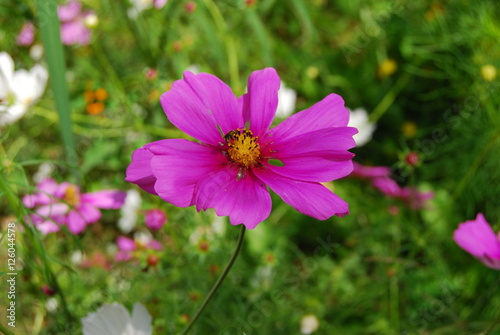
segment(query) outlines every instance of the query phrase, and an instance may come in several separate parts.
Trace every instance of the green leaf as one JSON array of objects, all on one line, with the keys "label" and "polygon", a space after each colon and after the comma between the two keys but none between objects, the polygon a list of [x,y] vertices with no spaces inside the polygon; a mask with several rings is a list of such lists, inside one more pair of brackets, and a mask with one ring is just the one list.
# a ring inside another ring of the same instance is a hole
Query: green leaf
[{"label": "green leaf", "polygon": [[46,60],[52,88],[56,104],[56,108],[59,115],[59,122],[67,160],[72,170],[75,179],[79,180],[78,171],[76,165],[77,158],[72,128],[68,90],[65,75],[65,59],[61,42],[59,22],[57,12],[57,4],[55,1],[37,0],[37,13]]}]

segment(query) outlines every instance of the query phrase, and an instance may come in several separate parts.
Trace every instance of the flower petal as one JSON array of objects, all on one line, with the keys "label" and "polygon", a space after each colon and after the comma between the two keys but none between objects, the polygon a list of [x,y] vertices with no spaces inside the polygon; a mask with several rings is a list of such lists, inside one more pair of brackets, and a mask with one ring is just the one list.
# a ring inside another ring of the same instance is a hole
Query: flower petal
[{"label": "flower petal", "polygon": [[360,108],[350,111],[350,116],[348,126],[357,128],[359,132],[354,137],[355,142],[358,147],[362,146],[370,141],[374,132],[376,128],[376,124],[370,122],[368,114],[363,108]]},{"label": "flower petal", "polygon": [[268,164],[264,161],[263,164],[272,171],[288,178],[305,181],[318,182],[325,182],[330,181],[344,177],[350,174],[352,170],[352,159],[354,155],[346,150],[355,146],[352,136],[356,133],[356,128],[340,127],[338,128],[329,128],[303,134],[283,140],[277,139],[270,144],[263,146],[262,155],[280,160],[285,166],[275,166]]},{"label": "flower petal", "polygon": [[132,259],[132,256],[130,252],[126,251],[119,250],[115,255],[115,260],[118,261],[128,261]]},{"label": "flower petal", "polygon": [[239,180],[236,180],[238,169],[233,167],[229,167],[204,176],[196,185],[194,193],[194,201],[198,211],[213,208],[218,216],[229,216],[231,224],[235,225],[240,224],[244,224],[248,229],[252,229],[267,218],[271,211],[271,200],[270,195],[264,183],[253,175],[251,171],[247,172],[245,177]]},{"label": "flower petal", "polygon": [[454,232],[454,240],[460,247],[472,255],[476,257],[488,256],[492,258],[500,259],[500,242],[490,225],[486,221],[482,213],[478,213],[476,219],[461,223],[458,228]]},{"label": "flower petal", "polygon": [[48,178],[41,181],[37,186],[37,189],[40,191],[33,194],[29,194],[23,197],[23,203],[25,207],[29,208],[33,208],[40,205],[47,205],[55,201],[54,197],[59,185],[52,179]]},{"label": "flower petal", "polygon": [[90,204],[83,203],[78,207],[77,211],[83,218],[87,224],[93,223],[97,221],[101,218],[101,213],[94,205]]},{"label": "flower petal", "polygon": [[134,251],[137,247],[134,241],[134,240],[131,239],[123,236],[119,236],[117,239],[117,245],[121,251]]},{"label": "flower petal", "polygon": [[36,223],[36,228],[44,235],[55,232],[58,232],[60,229],[59,225],[58,225],[54,222],[50,220],[46,220],[37,224]]},{"label": "flower petal", "polygon": [[269,128],[273,120],[277,110],[278,104],[278,91],[280,88],[280,79],[274,68],[265,68],[265,69],[253,72],[248,79],[248,93],[244,95],[241,99],[244,121],[250,121],[250,128],[255,136],[262,136]]},{"label": "flower petal", "polygon": [[69,1],[66,5],[62,5],[58,6],[58,17],[60,21],[65,22],[73,20],[77,18],[81,11],[81,7],[82,7],[80,2],[75,0],[71,0],[73,1]]},{"label": "flower petal", "polygon": [[381,166],[365,166],[356,162],[353,162],[353,168],[354,166],[353,172],[348,176],[363,179],[367,179],[381,177],[389,177],[391,173],[391,169],[389,167]]},{"label": "flower petal", "polygon": [[224,134],[232,130],[242,127],[244,125],[241,113],[239,112],[237,100],[229,87],[218,78],[210,74],[204,73],[196,74],[186,71],[184,74],[184,79],[175,81],[171,89],[163,94],[160,99],[161,104],[169,120],[178,128],[189,135],[205,143],[216,145],[223,140],[223,136],[218,129],[218,125]]},{"label": "flower petal", "polygon": [[4,106],[0,105],[0,127],[4,127],[5,126],[13,123],[19,120],[27,111],[27,105],[23,104],[19,101],[16,101],[13,105],[9,106]]},{"label": "flower petal", "polygon": [[140,303],[138,302],[134,304],[132,313],[132,317],[131,324],[135,335],[152,335],[152,318],[147,309]]},{"label": "flower petal", "polygon": [[78,234],[82,232],[85,228],[87,224],[83,215],[79,212],[75,210],[68,212],[67,220],[66,225],[67,223],[68,229],[69,231],[74,234]]},{"label": "flower petal", "polygon": [[83,327],[83,335],[100,335],[104,334],[111,335],[121,335],[126,334],[127,327],[129,327],[130,317],[128,312],[125,307],[117,303],[110,304],[106,304],[101,307],[94,313],[90,313],[85,317],[81,319]]},{"label": "flower petal", "polygon": [[338,95],[334,94],[330,94],[322,100],[305,110],[293,115],[269,131],[267,134],[276,138],[286,138],[299,135],[305,133],[326,128],[339,127],[343,127],[347,126],[349,119],[349,111],[345,108],[343,99]]},{"label": "flower petal", "polygon": [[156,178],[153,174],[151,167],[151,160],[154,155],[149,149],[153,145],[162,143],[169,140],[160,140],[162,141],[153,142],[146,145],[145,146],[134,151],[132,155],[132,162],[128,167],[126,171],[126,176],[125,180],[132,183],[136,184],[143,189],[149,193],[157,195],[154,186]]},{"label": "flower petal", "polygon": [[23,25],[20,32],[17,37],[17,44],[20,45],[25,46],[29,46],[34,42],[35,34],[35,28],[32,22],[27,22],[23,24]]},{"label": "flower petal", "polygon": [[147,247],[151,249],[157,250],[159,251],[163,249],[162,244],[158,241],[150,239],[146,244]]},{"label": "flower petal", "polygon": [[394,197],[400,197],[401,195],[401,187],[397,184],[398,183],[389,177],[377,177],[372,180],[372,182],[373,186],[385,195],[387,196]]},{"label": "flower petal", "polygon": [[0,52],[0,100],[6,100],[7,96],[11,89],[11,84],[14,74],[14,62],[10,55],[6,52]]},{"label": "flower petal", "polygon": [[68,211],[69,208],[67,204],[63,203],[53,203],[55,204],[50,204],[38,207],[35,212],[40,216],[47,218],[51,218],[58,217],[65,215]]},{"label": "flower petal", "polygon": [[348,214],[348,204],[335,194],[319,183],[315,183],[299,181],[283,177],[266,169],[254,170],[254,174],[260,179],[283,199],[287,203],[303,214],[313,217],[320,220],[325,220],[334,215],[341,216]]},{"label": "flower petal", "polygon": [[75,45],[73,44],[82,45],[88,45],[90,42],[91,33],[90,29],[85,26],[83,22],[77,21],[73,21],[69,22],[61,23],[61,40],[63,44],[68,45]]},{"label": "flower petal", "polygon": [[180,139],[170,139],[151,146],[149,149],[154,156],[151,160],[151,165],[152,171],[157,179],[155,186],[155,190],[162,199],[179,207],[188,207],[194,204],[192,201],[195,185],[201,177],[223,168],[227,163],[227,158],[218,150],[214,147]]},{"label": "flower petal", "polygon": [[107,209],[118,209],[122,207],[125,201],[126,193],[121,191],[115,190],[101,190],[103,191],[98,191],[90,193],[82,194],[81,199],[82,203],[90,204],[98,208]]},{"label": "flower petal", "polygon": [[154,7],[157,9],[161,9],[168,1],[169,0],[154,0],[153,3],[154,3]]}]

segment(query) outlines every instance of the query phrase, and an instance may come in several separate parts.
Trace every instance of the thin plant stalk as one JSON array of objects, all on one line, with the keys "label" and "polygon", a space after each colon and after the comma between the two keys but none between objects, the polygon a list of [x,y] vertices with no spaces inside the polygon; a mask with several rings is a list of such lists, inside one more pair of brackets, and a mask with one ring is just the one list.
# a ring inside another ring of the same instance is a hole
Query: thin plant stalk
[{"label": "thin plant stalk", "polygon": [[182,335],[186,335],[195,323],[202,313],[219,288],[229,272],[235,261],[238,255],[242,245],[246,229],[244,225],[241,225],[241,227],[239,235],[235,249],[228,263],[224,269],[220,276],[195,314],[181,334]]}]

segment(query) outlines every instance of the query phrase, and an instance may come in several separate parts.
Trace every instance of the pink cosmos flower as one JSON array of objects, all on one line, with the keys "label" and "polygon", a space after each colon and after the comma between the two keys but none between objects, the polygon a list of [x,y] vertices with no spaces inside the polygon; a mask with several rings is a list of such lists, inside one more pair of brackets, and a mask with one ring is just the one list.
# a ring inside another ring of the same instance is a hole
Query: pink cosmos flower
[{"label": "pink cosmos flower", "polygon": [[341,178],[351,174],[353,154],[347,150],[356,146],[352,136],[357,133],[357,129],[348,127],[349,114],[341,97],[333,93],[311,107],[290,117],[276,127],[269,129],[277,110],[280,79],[273,67],[251,73],[248,83],[248,93],[238,98],[232,93],[230,88],[215,76],[205,73],[196,74],[186,71],[183,79],[175,82],[170,90],[161,96],[161,103],[169,120],[178,128],[199,141],[195,142],[182,139],[167,139],[147,144],[133,153],[132,162],[127,170],[127,180],[179,207],[195,206],[198,211],[214,208],[217,215],[230,217],[231,225],[243,224],[251,230],[268,217],[271,211],[271,198],[267,186],[282,197],[284,201],[299,211],[320,220],[324,220],[334,215],[342,216],[348,213],[348,204],[320,183]]},{"label": "pink cosmos flower", "polygon": [[432,199],[434,197],[434,193],[430,191],[426,192],[422,192],[415,188],[411,187],[401,187],[392,179],[388,177],[378,177],[371,180],[374,187],[387,196],[392,197],[399,199],[403,202],[410,208],[415,210],[420,209],[425,207],[428,200]]},{"label": "pink cosmos flower", "polygon": [[127,237],[123,236],[119,236],[117,239],[117,245],[119,249],[115,256],[115,261],[128,261],[134,258],[136,258],[134,254],[135,253],[143,251],[154,250],[161,251],[162,247],[161,243],[157,241],[150,238],[146,238],[138,239],[133,240]]},{"label": "pink cosmos flower", "polygon": [[456,243],[463,249],[475,257],[488,267],[495,269],[500,270],[500,234],[496,235],[491,227],[485,219],[482,213],[478,213],[476,219],[461,223],[454,233],[453,237]]},{"label": "pink cosmos flower", "polygon": [[83,45],[88,45],[90,41],[91,32],[85,23],[86,18],[91,17],[95,17],[95,13],[92,11],[87,11],[83,12],[81,3],[76,0],[71,0],[66,5],[58,6],[58,16],[61,23],[61,39],[63,44],[68,45],[72,45],[76,44]]},{"label": "pink cosmos flower", "polygon": [[45,234],[60,231],[60,225],[67,225],[70,232],[74,234],[79,234],[84,230],[87,224],[93,223],[99,220],[101,216],[99,209],[119,209],[123,204],[127,193],[115,190],[106,190],[89,193],[81,194],[78,186],[65,182],[58,185],[53,179],[45,179],[37,185],[39,191],[34,194],[26,195],[23,199],[23,203],[27,208],[34,209],[35,213],[30,215],[31,220],[38,230]]},{"label": "pink cosmos flower", "polygon": [[32,22],[28,22],[23,25],[19,34],[17,37],[17,44],[20,45],[25,46],[29,46],[34,43],[35,35],[35,28]]},{"label": "pink cosmos flower", "polygon": [[146,211],[145,218],[145,223],[148,228],[152,230],[159,230],[166,223],[167,219],[166,215],[162,210],[158,209],[153,209]]}]

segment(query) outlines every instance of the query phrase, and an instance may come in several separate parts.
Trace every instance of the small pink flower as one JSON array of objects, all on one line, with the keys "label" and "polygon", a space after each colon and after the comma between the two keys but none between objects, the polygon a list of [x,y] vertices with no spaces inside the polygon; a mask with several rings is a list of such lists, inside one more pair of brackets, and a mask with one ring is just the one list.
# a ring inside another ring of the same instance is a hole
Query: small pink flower
[{"label": "small pink flower", "polygon": [[136,239],[134,240],[124,236],[119,236],[117,239],[117,245],[119,249],[115,256],[115,261],[128,261],[137,258],[137,254],[143,252],[149,253],[149,251],[154,250],[159,251],[163,249],[161,243],[151,238]]},{"label": "small pink flower", "polygon": [[29,46],[33,44],[35,37],[35,28],[32,22],[28,22],[23,25],[19,34],[17,37],[17,44],[20,45],[25,46]]},{"label": "small pink flower", "polygon": [[159,230],[166,223],[167,219],[166,215],[162,210],[158,209],[151,209],[153,210],[148,210],[145,215],[145,223],[148,228],[152,230]]},{"label": "small pink flower", "polygon": [[45,179],[37,185],[39,191],[34,194],[26,195],[23,199],[23,203],[27,208],[34,209],[35,213],[30,215],[31,221],[43,234],[60,231],[59,225],[66,225],[71,233],[78,234],[84,230],[87,224],[93,223],[99,220],[101,216],[99,209],[119,209],[123,204],[126,196],[125,192],[114,190],[106,190],[89,193],[81,194],[78,186],[65,182],[58,185],[53,179]]},{"label": "small pink flower", "polygon": [[94,11],[87,11],[83,12],[81,3],[76,0],[71,0],[66,5],[58,6],[58,16],[61,23],[61,39],[63,44],[68,45],[72,45],[76,44],[83,45],[88,45],[90,42],[91,31],[85,24],[86,17],[95,15]]},{"label": "small pink flower", "polygon": [[459,224],[459,226],[454,232],[454,240],[460,247],[475,257],[488,267],[495,269],[500,270],[500,234],[496,235],[491,227],[485,219],[482,213],[478,213],[476,219]]},{"label": "small pink flower", "polygon": [[267,186],[279,195],[285,202],[304,214],[323,220],[335,215],[342,216],[348,214],[348,204],[320,183],[348,176],[352,171],[352,153],[347,150],[356,146],[352,137],[358,130],[348,127],[349,114],[341,97],[335,94],[331,94],[313,106],[290,117],[274,128],[270,128],[277,109],[280,79],[274,68],[267,68],[252,73],[248,81],[248,92],[238,99],[226,84],[212,74],[184,72],[184,79],[174,82],[172,88],[161,96],[161,103],[169,120],[178,128],[199,141],[195,142],[182,139],[167,139],[148,144],[132,153],[132,162],[127,170],[127,180],[179,207],[195,206],[198,211],[214,208],[217,216],[229,216],[232,225],[243,224],[249,229],[253,229],[271,214],[271,199]]}]

